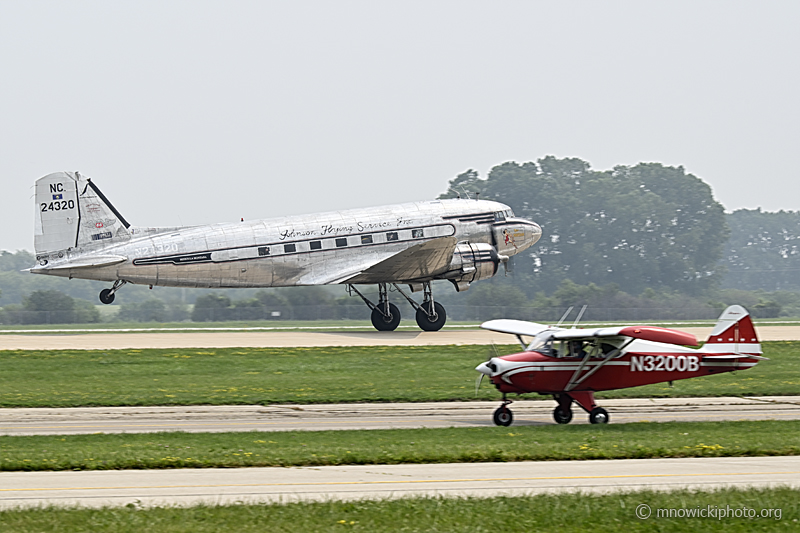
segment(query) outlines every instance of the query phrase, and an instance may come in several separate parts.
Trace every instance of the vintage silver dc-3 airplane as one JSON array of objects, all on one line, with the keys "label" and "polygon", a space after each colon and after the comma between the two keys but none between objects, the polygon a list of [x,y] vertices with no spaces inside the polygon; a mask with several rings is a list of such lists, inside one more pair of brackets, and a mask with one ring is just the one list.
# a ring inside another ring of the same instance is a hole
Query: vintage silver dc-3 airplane
[{"label": "vintage silver dc-3 airplane", "polygon": [[[127,283],[164,286],[214,288],[276,287],[344,284],[371,308],[371,319],[376,330],[393,331],[401,321],[398,308],[387,298],[390,284],[415,308],[417,324],[425,331],[439,331],[447,320],[444,307],[432,299],[431,280],[451,280],[457,291],[467,290],[472,282],[494,276],[500,264],[539,241],[541,229],[536,223],[516,217],[508,206],[497,202],[473,199],[448,199],[253,221],[189,227],[132,227],[90,179],[75,172],[57,172],[36,180],[35,252],[38,264],[29,270],[34,273],[113,282],[112,286],[99,292],[102,303],[113,303],[117,291]],[[371,302],[355,286],[376,283],[379,289],[378,303]],[[423,291],[423,303],[417,303],[397,285],[407,284],[412,292]]]}]

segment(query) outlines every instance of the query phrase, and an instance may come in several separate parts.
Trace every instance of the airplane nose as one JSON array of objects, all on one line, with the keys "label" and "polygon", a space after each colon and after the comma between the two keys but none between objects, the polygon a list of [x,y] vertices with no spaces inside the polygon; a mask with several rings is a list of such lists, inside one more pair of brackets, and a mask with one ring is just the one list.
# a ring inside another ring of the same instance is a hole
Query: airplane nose
[{"label": "airplane nose", "polygon": [[476,371],[477,371],[488,376],[491,376],[498,369],[492,358],[492,360],[487,361],[482,363],[476,367]]}]

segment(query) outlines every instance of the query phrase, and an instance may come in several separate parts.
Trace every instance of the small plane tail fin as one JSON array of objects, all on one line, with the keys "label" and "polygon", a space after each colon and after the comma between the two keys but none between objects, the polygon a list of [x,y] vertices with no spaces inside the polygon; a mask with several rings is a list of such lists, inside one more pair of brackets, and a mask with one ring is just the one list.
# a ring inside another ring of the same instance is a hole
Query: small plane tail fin
[{"label": "small plane tail fin", "polygon": [[729,307],[722,313],[704,346],[703,351],[715,354],[723,354],[758,355],[762,353],[761,345],[748,311],[740,305],[734,305]]},{"label": "small plane tail fin", "polygon": [[63,257],[67,251],[83,249],[98,249],[130,239],[129,224],[90,180],[76,172],[57,172],[43,177],[36,181],[35,190],[36,213],[34,242],[37,260],[41,261],[54,257]]}]

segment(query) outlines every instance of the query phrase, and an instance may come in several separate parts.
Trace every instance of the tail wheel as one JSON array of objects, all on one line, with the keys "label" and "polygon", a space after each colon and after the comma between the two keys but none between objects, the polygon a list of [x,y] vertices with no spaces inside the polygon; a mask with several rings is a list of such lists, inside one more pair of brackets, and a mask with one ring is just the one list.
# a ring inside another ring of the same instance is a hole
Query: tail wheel
[{"label": "tail wheel", "polygon": [[564,410],[561,406],[557,406],[553,413],[554,420],[559,424],[567,424],[573,419],[573,414],[571,410]]},{"label": "tail wheel", "polygon": [[591,424],[607,424],[610,419],[608,412],[604,409],[599,407],[595,407],[590,413],[589,420]]},{"label": "tail wheel", "polygon": [[383,313],[379,308],[384,306],[381,304],[372,310],[371,319],[373,326],[379,331],[394,331],[399,324],[401,318],[399,309],[393,304],[389,302],[388,307],[388,316]]},{"label": "tail wheel", "polygon": [[100,301],[104,304],[111,304],[115,298],[115,294],[109,289],[104,289],[100,291],[99,297]]},{"label": "tail wheel", "polygon": [[425,331],[439,331],[444,325],[446,321],[446,314],[444,306],[437,302],[428,301],[422,303],[416,312],[416,320],[419,327]]},{"label": "tail wheel", "polygon": [[510,409],[504,405],[494,411],[493,420],[496,426],[504,426],[506,427],[511,425],[513,421],[513,415]]}]

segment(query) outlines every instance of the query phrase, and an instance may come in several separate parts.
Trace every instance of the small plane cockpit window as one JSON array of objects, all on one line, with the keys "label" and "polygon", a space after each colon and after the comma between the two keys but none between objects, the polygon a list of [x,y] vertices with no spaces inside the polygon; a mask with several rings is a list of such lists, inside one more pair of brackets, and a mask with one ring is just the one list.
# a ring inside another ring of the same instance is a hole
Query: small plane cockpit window
[{"label": "small plane cockpit window", "polygon": [[291,243],[293,244],[285,244],[284,247],[284,252],[287,253],[292,253],[296,252],[296,244]]},{"label": "small plane cockpit window", "polygon": [[512,209],[509,209],[504,212],[507,218],[514,218],[515,216]]},{"label": "small plane cockpit window", "polygon": [[362,235],[361,238],[361,244],[371,244],[373,243],[373,239],[372,235]]},{"label": "small plane cockpit window", "polygon": [[390,232],[386,233],[386,240],[389,242],[394,241],[398,241],[398,233],[396,232]]},{"label": "small plane cockpit window", "polygon": [[413,229],[412,232],[412,238],[422,238],[424,237],[424,233],[423,229]]},{"label": "small plane cockpit window", "polygon": [[504,211],[502,212],[495,212],[494,214],[494,218],[495,222],[501,222],[506,220],[506,212]]},{"label": "small plane cockpit window", "polygon": [[311,250],[318,250],[322,249],[322,245],[321,241],[310,241],[309,245]]},{"label": "small plane cockpit window", "polygon": [[348,243],[347,242],[347,238],[337,238],[336,240],[335,238],[335,243],[336,247],[346,247]]}]

